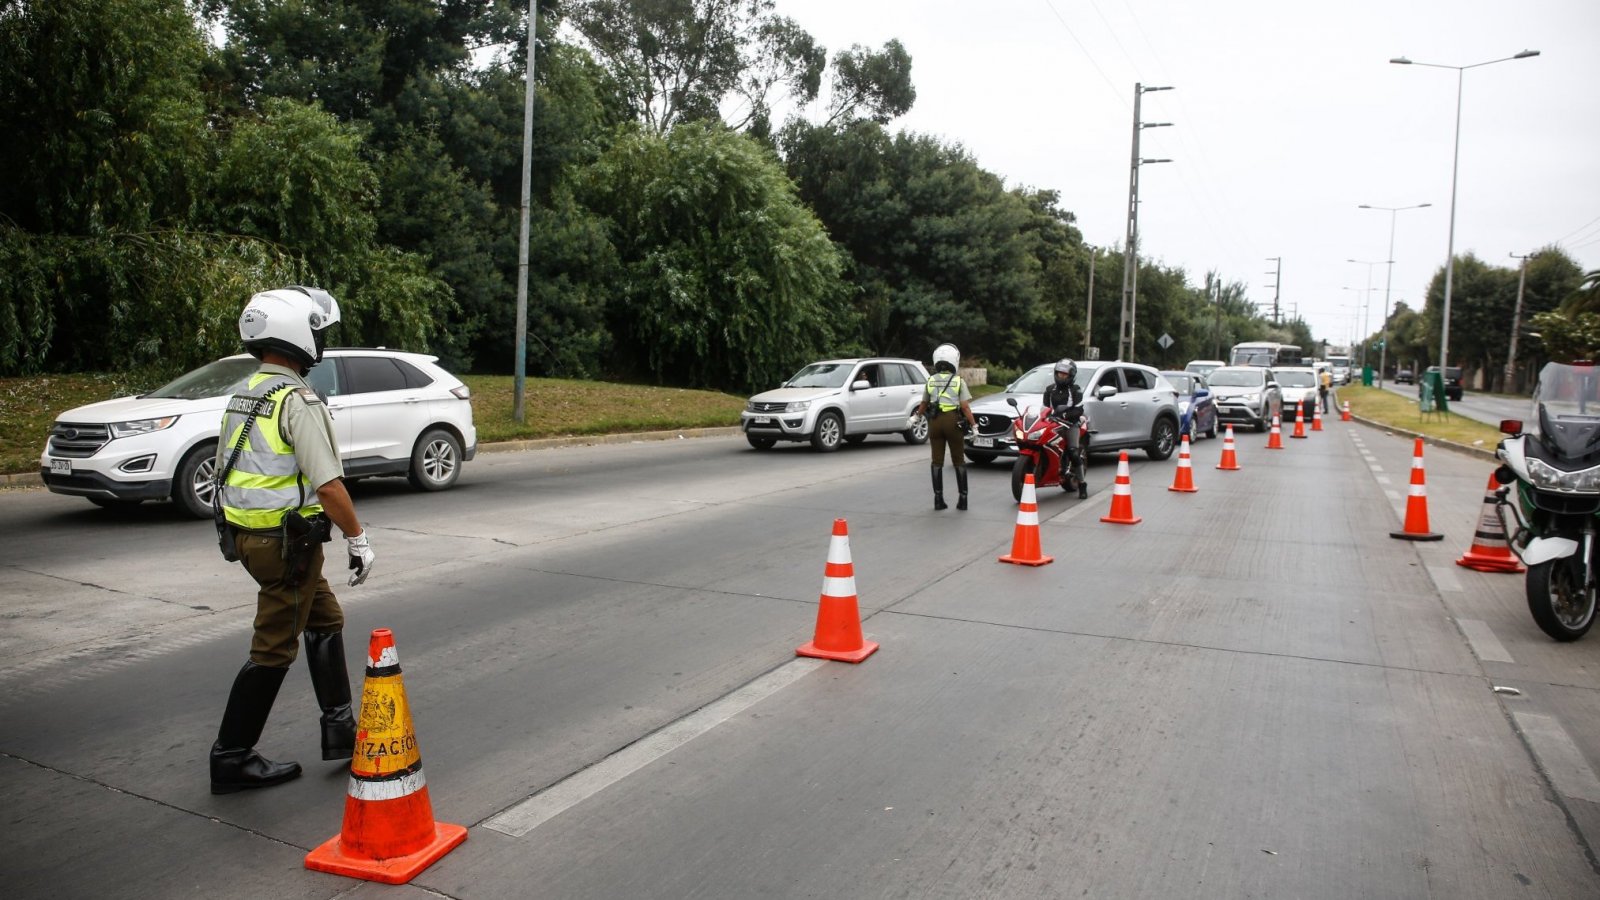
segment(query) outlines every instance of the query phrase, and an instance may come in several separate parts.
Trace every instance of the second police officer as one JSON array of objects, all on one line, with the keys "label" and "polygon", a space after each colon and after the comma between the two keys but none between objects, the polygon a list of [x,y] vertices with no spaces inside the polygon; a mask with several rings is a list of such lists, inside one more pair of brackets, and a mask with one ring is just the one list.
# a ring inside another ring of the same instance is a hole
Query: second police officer
[{"label": "second police officer", "polygon": [[932,454],[931,473],[935,510],[947,509],[943,494],[943,468],[947,447],[952,455],[958,491],[957,510],[967,510],[968,484],[964,453],[964,429],[976,430],[976,423],[970,408],[971,393],[958,372],[960,353],[954,345],[945,342],[933,351],[934,373],[928,380],[918,414],[926,417]]},{"label": "second police officer", "polygon": [[226,407],[217,457],[220,545],[226,559],[239,562],[259,587],[249,658],[237,673],[209,760],[211,791],[218,794],[276,785],[302,773],[298,763],[270,761],[254,750],[303,634],[312,683],[321,712],[321,746],[323,760],[350,760],[356,736],[344,650],[342,609],[323,575],[323,542],[329,539],[329,523],[336,524],[347,539],[351,586],[364,582],[375,558],[342,480],[343,473],[330,414],[304,377],[322,359],[325,330],[340,319],[337,301],[324,290],[296,286],[254,294],[238,321],[244,345],[262,364]]}]

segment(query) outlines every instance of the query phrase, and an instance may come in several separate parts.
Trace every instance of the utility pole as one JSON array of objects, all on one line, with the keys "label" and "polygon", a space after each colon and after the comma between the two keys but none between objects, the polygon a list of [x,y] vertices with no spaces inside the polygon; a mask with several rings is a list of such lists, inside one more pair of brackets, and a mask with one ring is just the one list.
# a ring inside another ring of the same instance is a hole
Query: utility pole
[{"label": "utility pole", "polygon": [[1274,289],[1273,308],[1273,320],[1274,324],[1281,324],[1280,311],[1281,257],[1266,258],[1267,261],[1272,261],[1277,264],[1275,270],[1266,274],[1274,274],[1275,278],[1273,285]]},{"label": "utility pole", "polygon": [[1520,255],[1511,252],[1509,256],[1520,260],[1518,288],[1510,337],[1508,356],[1505,368],[1505,377],[1504,390],[1508,393],[1513,392],[1513,385],[1515,378],[1515,367],[1520,320],[1523,303],[1527,261],[1534,254]]},{"label": "utility pole", "polygon": [[1095,266],[1098,250],[1091,246],[1090,248],[1091,254],[1089,270],[1088,291],[1086,305],[1086,311],[1083,359],[1089,359],[1089,351],[1092,341],[1092,319],[1094,296]]},{"label": "utility pole", "polygon": [[1133,361],[1137,306],[1137,281],[1139,172],[1142,164],[1171,162],[1171,159],[1142,159],[1140,148],[1140,134],[1144,128],[1168,126],[1172,123],[1141,123],[1141,99],[1143,93],[1173,89],[1169,86],[1145,86],[1136,82],[1134,103],[1127,232],[1124,253],[1123,295],[1118,342],[1118,359]]},{"label": "utility pole", "polygon": [[1220,273],[1214,274],[1213,287],[1215,309],[1214,326],[1214,354],[1213,359],[1221,359],[1221,304],[1222,294]]},{"label": "utility pole", "polygon": [[535,50],[537,23],[536,0],[529,0],[524,121],[522,150],[520,220],[517,282],[513,419],[519,424],[525,421],[525,390],[528,280],[529,269],[530,213],[531,189],[531,149],[535,88]]}]

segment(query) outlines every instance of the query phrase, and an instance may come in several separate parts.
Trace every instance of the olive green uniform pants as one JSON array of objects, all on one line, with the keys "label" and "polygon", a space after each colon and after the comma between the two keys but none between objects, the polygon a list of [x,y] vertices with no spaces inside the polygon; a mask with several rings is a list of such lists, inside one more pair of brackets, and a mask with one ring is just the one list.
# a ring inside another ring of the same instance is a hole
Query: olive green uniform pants
[{"label": "olive green uniform pants", "polygon": [[932,449],[932,465],[936,468],[943,468],[947,444],[953,458],[953,466],[962,467],[966,465],[964,457],[964,436],[959,426],[962,414],[959,410],[943,411],[929,420],[929,438]]},{"label": "olive green uniform pants", "polygon": [[259,586],[250,660],[260,666],[287,668],[297,657],[299,636],[306,630],[324,633],[341,632],[344,622],[342,610],[322,572],[324,557],[322,545],[316,546],[305,580],[296,588],[283,583],[289,569],[282,553],[282,541],[277,535],[242,532],[236,534],[235,543],[242,565]]}]

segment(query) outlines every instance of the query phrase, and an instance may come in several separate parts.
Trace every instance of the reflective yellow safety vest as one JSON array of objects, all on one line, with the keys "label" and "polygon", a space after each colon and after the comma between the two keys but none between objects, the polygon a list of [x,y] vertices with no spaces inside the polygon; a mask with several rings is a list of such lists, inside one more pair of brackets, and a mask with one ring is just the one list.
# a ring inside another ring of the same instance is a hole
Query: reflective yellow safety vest
[{"label": "reflective yellow safety vest", "polygon": [[960,397],[965,384],[960,377],[952,373],[941,373],[929,377],[926,387],[926,395],[930,398],[930,402],[937,404],[937,409],[942,412],[952,411],[960,407]]},{"label": "reflective yellow safety vest", "polygon": [[297,509],[306,517],[322,512],[314,490],[307,492],[292,446],[283,439],[280,427],[284,404],[292,390],[299,386],[293,379],[272,373],[259,372],[251,376],[244,390],[231,398],[223,419],[221,464],[225,466],[252,410],[259,410],[255,423],[221,490],[221,504],[227,520],[238,527],[259,531],[277,529],[288,510]]}]

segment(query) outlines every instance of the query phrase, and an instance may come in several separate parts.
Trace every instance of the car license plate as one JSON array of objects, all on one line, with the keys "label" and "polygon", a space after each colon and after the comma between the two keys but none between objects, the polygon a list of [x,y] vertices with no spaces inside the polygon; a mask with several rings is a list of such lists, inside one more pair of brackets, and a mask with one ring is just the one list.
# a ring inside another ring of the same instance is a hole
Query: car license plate
[{"label": "car license plate", "polygon": [[72,461],[68,459],[50,459],[50,468],[53,474],[57,474],[68,475],[72,474]]},{"label": "car license plate", "polygon": [[755,424],[762,425],[767,425],[772,423],[772,417],[757,417],[753,420]]},{"label": "car license plate", "polygon": [[974,437],[971,444],[975,447],[994,447],[994,438],[990,437]]}]

